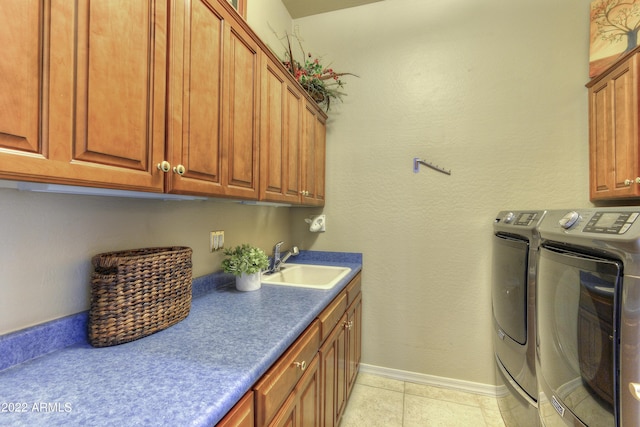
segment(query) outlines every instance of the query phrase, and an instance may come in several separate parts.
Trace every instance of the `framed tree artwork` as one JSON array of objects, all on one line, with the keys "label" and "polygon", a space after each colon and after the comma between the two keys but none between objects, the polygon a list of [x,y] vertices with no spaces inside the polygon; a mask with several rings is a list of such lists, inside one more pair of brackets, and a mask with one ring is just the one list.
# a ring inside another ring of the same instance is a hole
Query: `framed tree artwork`
[{"label": "framed tree artwork", "polygon": [[590,77],[595,77],[604,71],[621,57],[638,46],[638,35],[640,31],[640,0],[593,0],[591,4],[590,23]]},{"label": "framed tree artwork", "polygon": [[236,10],[242,17],[246,19],[246,0],[227,0]]}]

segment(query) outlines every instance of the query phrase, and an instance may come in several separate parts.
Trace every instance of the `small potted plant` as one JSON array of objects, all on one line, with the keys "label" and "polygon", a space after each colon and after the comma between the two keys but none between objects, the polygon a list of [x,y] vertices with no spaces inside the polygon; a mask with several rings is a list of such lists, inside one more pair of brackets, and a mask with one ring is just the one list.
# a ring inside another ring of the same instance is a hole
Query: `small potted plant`
[{"label": "small potted plant", "polygon": [[241,291],[250,291],[259,289],[261,285],[261,272],[268,267],[269,263],[268,257],[263,250],[248,244],[243,244],[231,249],[225,249],[223,253],[227,256],[222,263],[223,271],[232,274],[236,276],[236,288]]}]

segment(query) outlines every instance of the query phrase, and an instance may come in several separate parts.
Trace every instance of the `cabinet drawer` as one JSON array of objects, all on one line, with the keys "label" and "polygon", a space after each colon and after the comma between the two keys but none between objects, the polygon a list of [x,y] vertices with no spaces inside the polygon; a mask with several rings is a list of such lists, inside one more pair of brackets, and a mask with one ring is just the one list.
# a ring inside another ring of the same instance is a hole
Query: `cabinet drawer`
[{"label": "cabinet drawer", "polygon": [[227,414],[215,427],[254,427],[254,407],[253,392],[249,391]]},{"label": "cabinet drawer", "polygon": [[341,292],[319,316],[318,318],[320,322],[321,334],[320,342],[324,342],[338,322],[346,310],[347,306],[347,292]]},{"label": "cabinet drawer", "polygon": [[291,392],[318,351],[320,343],[320,330],[319,321],[315,320],[300,337],[270,369],[255,386],[256,406],[256,425],[261,426],[266,425],[278,411],[284,401]]},{"label": "cabinet drawer", "polygon": [[361,273],[358,273],[346,287],[347,297],[347,306],[351,305],[361,291]]}]

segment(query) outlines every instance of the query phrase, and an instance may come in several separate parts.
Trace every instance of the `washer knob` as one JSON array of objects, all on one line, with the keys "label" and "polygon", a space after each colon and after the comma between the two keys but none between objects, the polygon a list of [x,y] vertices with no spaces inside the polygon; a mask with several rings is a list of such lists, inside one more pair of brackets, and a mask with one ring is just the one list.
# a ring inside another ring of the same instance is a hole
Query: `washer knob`
[{"label": "washer knob", "polygon": [[515,214],[513,212],[509,212],[504,216],[503,221],[503,222],[507,224],[511,223],[514,219],[515,218]]},{"label": "washer knob", "polygon": [[572,211],[563,216],[563,218],[559,220],[559,225],[564,229],[568,229],[575,225],[578,220],[580,217],[579,213],[575,211]]}]

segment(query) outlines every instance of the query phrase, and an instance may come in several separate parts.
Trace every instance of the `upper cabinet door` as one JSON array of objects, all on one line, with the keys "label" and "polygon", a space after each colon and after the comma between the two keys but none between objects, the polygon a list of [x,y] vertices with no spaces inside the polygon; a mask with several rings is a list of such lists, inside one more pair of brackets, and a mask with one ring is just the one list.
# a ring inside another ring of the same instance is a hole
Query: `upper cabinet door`
[{"label": "upper cabinet door", "polygon": [[316,194],[315,204],[318,205],[323,206],[325,202],[326,151],[326,118],[318,113],[315,128],[315,176],[315,196]]},{"label": "upper cabinet door", "polygon": [[294,86],[276,64],[264,55],[262,71],[262,99],[261,122],[260,151],[260,200],[298,204],[300,200],[300,146],[302,123],[302,110],[304,103],[303,97],[299,90]]},{"label": "upper cabinet door", "polygon": [[590,200],[599,200],[640,197],[640,171],[638,123],[638,79],[637,75],[640,57],[636,54],[609,71],[601,80],[589,88],[590,140]]},{"label": "upper cabinet door", "polygon": [[319,111],[316,105],[309,104],[313,101],[308,101],[305,108],[303,124],[302,155],[302,205],[323,206],[325,197],[325,157],[326,133],[325,118]]},{"label": "upper cabinet door", "polygon": [[172,4],[169,64],[168,132],[167,151],[173,171],[167,175],[167,192],[212,195],[257,199],[258,183],[258,153],[259,63],[258,44],[243,30],[234,13],[221,6],[217,0],[174,0]]},{"label": "upper cabinet door", "polygon": [[48,151],[42,140],[42,127],[45,123],[48,104],[43,97],[48,86],[49,74],[49,66],[48,55],[44,48],[45,40],[49,38],[50,24],[44,20],[50,13],[49,7],[45,8],[41,0],[17,0],[3,3],[0,19],[0,44],[4,52],[0,56],[0,121],[0,149],[3,153],[2,159],[6,158],[6,153],[12,153],[43,159]]},{"label": "upper cabinet door", "polygon": [[260,51],[257,43],[241,25],[228,17],[228,21],[233,23],[225,28],[225,61],[225,85],[223,91],[223,137],[225,142],[223,146],[223,163],[225,167],[223,181],[228,196],[254,199],[258,199],[259,175],[258,149],[259,133],[260,88]]},{"label": "upper cabinet door", "polygon": [[169,47],[169,68],[167,150],[171,165],[175,168],[184,168],[184,174],[180,175],[173,171],[167,175],[167,190],[172,193],[209,194],[224,194],[222,179],[222,105],[225,25],[226,17],[213,7],[217,0],[174,0],[172,4],[171,27],[171,37]]},{"label": "upper cabinet door", "polygon": [[0,168],[2,177],[105,187],[159,191],[163,190],[163,178],[156,166],[162,159],[164,152],[164,126],[166,55],[166,2],[161,0],[81,0],[74,2],[17,1],[8,1],[8,7],[25,9],[1,12],[0,44],[12,47],[0,60],[0,69],[10,90],[0,90],[0,131],[11,136],[1,138]]}]

